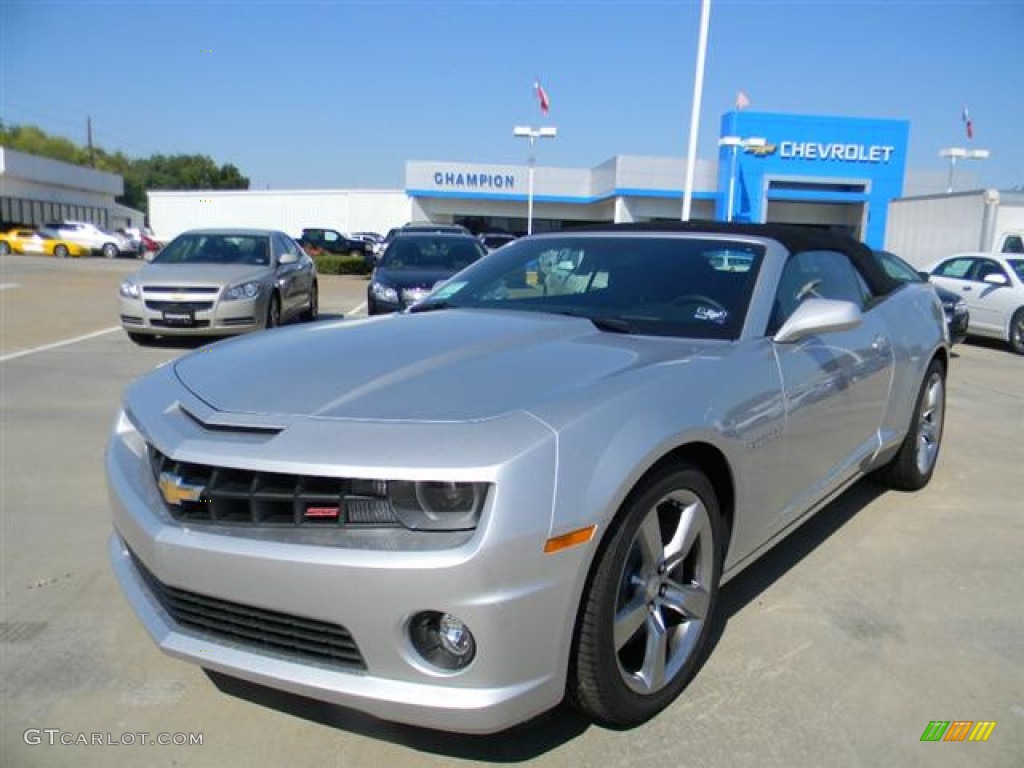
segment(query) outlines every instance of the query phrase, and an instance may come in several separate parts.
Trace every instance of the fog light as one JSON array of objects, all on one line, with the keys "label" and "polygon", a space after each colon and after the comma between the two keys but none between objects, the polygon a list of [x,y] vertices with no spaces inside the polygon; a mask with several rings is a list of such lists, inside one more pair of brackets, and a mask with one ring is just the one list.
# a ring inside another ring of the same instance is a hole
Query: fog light
[{"label": "fog light", "polygon": [[475,640],[469,628],[457,617],[451,614],[432,611],[420,612],[412,618],[409,629],[412,645],[424,660],[433,666],[449,671],[458,671],[468,666],[475,656]]}]

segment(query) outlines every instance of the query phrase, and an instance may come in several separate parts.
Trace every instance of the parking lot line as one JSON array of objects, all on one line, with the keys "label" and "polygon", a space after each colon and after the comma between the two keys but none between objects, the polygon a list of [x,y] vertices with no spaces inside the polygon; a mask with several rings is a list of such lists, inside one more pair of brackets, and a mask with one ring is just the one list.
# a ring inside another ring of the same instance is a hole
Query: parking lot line
[{"label": "parking lot line", "polygon": [[104,329],[76,337],[0,356],[0,363],[6,362],[14,359],[49,350],[66,346],[122,330],[120,326],[115,326]]},{"label": "parking lot line", "polygon": [[0,283],[0,290],[5,290],[19,287],[19,283]]}]

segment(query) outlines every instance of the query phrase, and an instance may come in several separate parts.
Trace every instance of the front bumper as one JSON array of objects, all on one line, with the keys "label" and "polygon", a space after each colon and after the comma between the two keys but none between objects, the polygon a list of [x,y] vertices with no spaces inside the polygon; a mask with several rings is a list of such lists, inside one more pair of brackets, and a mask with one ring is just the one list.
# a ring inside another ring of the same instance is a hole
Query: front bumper
[{"label": "front bumper", "polygon": [[969,311],[956,312],[947,310],[945,313],[949,330],[951,344],[958,344],[964,342],[967,336],[969,321]]},{"label": "front bumper", "polygon": [[[551,464],[550,445],[523,457],[520,466],[495,469],[495,486],[477,530],[451,545],[414,549],[376,545],[337,546],[274,538],[176,523],[164,509],[137,433],[113,436],[105,459],[115,532],[108,545],[114,572],[139,619],[165,653],[232,676],[416,726],[470,733],[495,732],[524,721],[558,704],[564,693],[568,653],[584,571],[591,555],[585,546],[553,556],[543,554],[553,488],[537,482],[539,466]],[[344,627],[357,645],[366,667],[309,662],[193,629],[172,619],[137,564],[141,563],[164,586],[235,604]],[[417,654],[407,633],[410,617],[423,610],[448,612],[463,620],[476,637],[477,656],[467,668],[454,674],[432,667]]]},{"label": "front bumper", "polygon": [[194,301],[175,301],[169,297],[158,296],[139,299],[120,296],[120,318],[123,329],[130,333],[157,335],[232,335],[254,331],[264,327],[266,312],[266,302],[262,294],[253,299],[224,301],[217,295]]}]

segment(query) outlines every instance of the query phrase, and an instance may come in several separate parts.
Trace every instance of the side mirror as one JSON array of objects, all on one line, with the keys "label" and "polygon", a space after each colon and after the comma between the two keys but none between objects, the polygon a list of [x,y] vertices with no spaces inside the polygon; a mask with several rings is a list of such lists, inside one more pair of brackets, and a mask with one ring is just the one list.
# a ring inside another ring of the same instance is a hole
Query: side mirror
[{"label": "side mirror", "polygon": [[990,273],[983,278],[983,282],[990,285],[1000,286],[1004,286],[1008,284],[1008,280],[1005,274],[1001,273]]},{"label": "side mirror", "polygon": [[299,258],[296,254],[290,252],[286,252],[279,257],[279,264],[283,266],[286,265],[293,264],[298,262]]},{"label": "side mirror", "polygon": [[803,301],[774,336],[773,340],[778,343],[790,343],[818,334],[848,330],[858,327],[862,321],[862,312],[853,302],[815,298],[808,298]]}]

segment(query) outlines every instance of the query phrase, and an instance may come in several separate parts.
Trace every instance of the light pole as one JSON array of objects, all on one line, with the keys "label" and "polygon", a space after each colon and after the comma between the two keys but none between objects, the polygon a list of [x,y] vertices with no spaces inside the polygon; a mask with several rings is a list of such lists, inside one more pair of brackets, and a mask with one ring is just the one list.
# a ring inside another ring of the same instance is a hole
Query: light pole
[{"label": "light pole", "polygon": [[728,200],[726,216],[726,221],[730,223],[733,219],[735,188],[738,148],[763,147],[767,142],[765,138],[758,137],[743,138],[731,135],[721,137],[718,142],[719,147],[731,147],[730,168],[728,190]]},{"label": "light pole", "polygon": [[702,0],[700,18],[693,98],[691,105],[691,116],[687,155],[686,177],[684,187],[681,221],[690,221],[696,163],[696,154],[701,106],[710,15],[711,0]]},{"label": "light pole", "polygon": [[947,189],[947,194],[953,193],[955,165],[958,159],[987,159],[990,155],[990,151],[986,149],[968,149],[961,147],[950,147],[941,149],[939,152],[940,157],[945,157],[949,158],[949,169]]},{"label": "light pole", "polygon": [[528,200],[527,235],[532,234],[533,209],[535,160],[535,143],[538,138],[547,138],[554,139],[557,135],[557,127],[549,127],[515,126],[512,133],[516,137],[529,139],[530,151],[528,159]]}]

